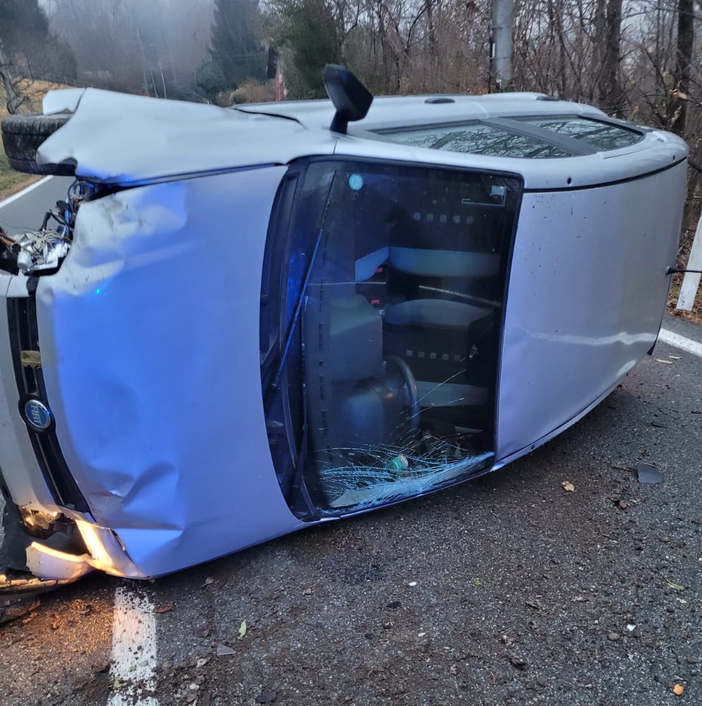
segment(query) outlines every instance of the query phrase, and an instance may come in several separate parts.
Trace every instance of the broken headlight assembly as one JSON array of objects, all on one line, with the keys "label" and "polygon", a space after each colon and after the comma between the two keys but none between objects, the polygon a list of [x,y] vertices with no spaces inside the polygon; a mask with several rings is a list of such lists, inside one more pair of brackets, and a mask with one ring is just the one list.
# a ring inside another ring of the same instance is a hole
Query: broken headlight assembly
[{"label": "broken headlight assembly", "polygon": [[37,230],[11,235],[0,227],[0,269],[14,275],[20,274],[31,275],[46,275],[55,273],[70,250],[77,213],[81,204],[95,195],[95,186],[86,182],[76,181],[70,187],[66,200],[59,200],[54,208],[46,212],[41,227]]}]

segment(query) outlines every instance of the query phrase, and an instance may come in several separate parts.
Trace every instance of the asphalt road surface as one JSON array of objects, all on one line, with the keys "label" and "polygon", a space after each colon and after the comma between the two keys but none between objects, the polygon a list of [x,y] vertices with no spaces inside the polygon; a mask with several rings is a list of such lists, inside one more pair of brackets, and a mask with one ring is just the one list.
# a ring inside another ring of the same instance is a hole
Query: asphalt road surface
[{"label": "asphalt road surface", "polygon": [[[567,432],[529,456],[482,479],[383,511],[302,532],[157,581],[139,584],[96,575],[46,597],[30,616],[0,627],[0,705],[122,705],[357,704],[521,704],[635,706],[702,703],[702,589],[699,578],[702,561],[702,356],[659,342],[652,357],[646,358],[598,408]],[[641,485],[632,469],[641,462],[656,466],[664,476],[661,485]],[[665,330],[702,343],[699,328],[666,316]],[[8,210],[0,208],[0,223],[11,221]]]},{"label": "asphalt road surface", "polygon": [[36,229],[40,227],[45,212],[54,206],[57,200],[66,199],[67,191],[74,179],[53,177],[41,180],[28,189],[0,204],[0,226],[10,233],[14,234]]}]

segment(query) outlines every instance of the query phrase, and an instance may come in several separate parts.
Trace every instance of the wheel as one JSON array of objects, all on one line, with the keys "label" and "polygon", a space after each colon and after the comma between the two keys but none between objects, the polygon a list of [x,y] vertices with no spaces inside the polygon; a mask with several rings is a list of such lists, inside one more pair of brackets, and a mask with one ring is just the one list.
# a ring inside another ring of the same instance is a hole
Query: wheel
[{"label": "wheel", "polygon": [[25,173],[41,175],[74,176],[75,172],[75,166],[71,164],[40,164],[36,162],[37,150],[46,139],[67,123],[71,116],[68,112],[54,115],[30,114],[10,115],[2,121],[1,125],[3,144],[10,165],[13,169]]},{"label": "wheel", "polygon": [[394,365],[400,373],[401,379],[401,385],[407,389],[409,400],[409,415],[408,420],[411,434],[416,434],[419,429],[420,415],[420,408],[418,388],[416,380],[408,364],[401,358],[397,356],[389,356],[385,358],[386,362]]}]

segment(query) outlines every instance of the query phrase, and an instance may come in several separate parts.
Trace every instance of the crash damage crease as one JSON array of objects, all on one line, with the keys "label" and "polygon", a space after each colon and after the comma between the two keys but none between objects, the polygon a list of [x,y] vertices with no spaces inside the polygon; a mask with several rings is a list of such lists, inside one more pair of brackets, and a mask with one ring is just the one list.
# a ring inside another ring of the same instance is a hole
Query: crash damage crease
[{"label": "crash damage crease", "polygon": [[[332,153],[337,140],[330,134],[313,133],[295,122],[206,105],[176,101],[158,100],[94,89],[85,89],[76,103],[73,95],[62,101],[61,91],[49,93],[45,101],[46,108],[55,110],[75,104],[76,112],[67,123],[40,146],[37,161],[42,164],[76,163],[76,175],[93,180],[124,185],[170,177],[227,170],[258,167],[262,164],[281,164],[310,153]],[[276,140],[270,139],[273,130]]]},{"label": "crash damage crease", "polygon": [[[254,450],[267,443],[260,393],[251,393],[259,372],[258,327],[260,272],[271,204],[285,168],[270,168],[130,189],[82,205],[76,225],[73,248],[58,273],[40,281],[37,292],[38,331],[46,349],[44,374],[61,447],[76,480],[88,499],[96,524],[113,529],[133,562],[147,575],[154,576],[216,557],[257,542],[261,532],[272,538],[299,526],[276,487],[277,498],[264,500],[263,488],[276,486],[275,474]],[[233,514],[240,516],[243,536],[232,538],[226,528]],[[133,365],[131,353],[140,350],[141,365]],[[252,400],[245,408],[235,402],[240,398]]]}]

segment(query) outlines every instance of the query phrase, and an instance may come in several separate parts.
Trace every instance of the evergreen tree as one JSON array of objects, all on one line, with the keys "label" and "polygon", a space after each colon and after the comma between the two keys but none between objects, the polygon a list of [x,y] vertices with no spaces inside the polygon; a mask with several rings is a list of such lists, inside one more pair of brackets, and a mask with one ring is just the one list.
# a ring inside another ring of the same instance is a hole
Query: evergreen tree
[{"label": "evergreen tree", "polygon": [[36,0],[0,0],[0,39],[6,52],[14,54],[22,50],[22,45],[24,41],[32,42],[47,36],[49,32],[49,24],[48,19]]},{"label": "evergreen tree", "polygon": [[40,78],[48,76],[75,77],[76,71],[75,59],[69,49],[51,33],[47,16],[36,0],[0,0],[0,80],[3,85],[9,112],[16,112],[22,104],[22,98],[18,93],[18,80],[23,77]]},{"label": "evergreen tree", "polygon": [[277,40],[282,49],[284,74],[289,97],[298,99],[327,97],[322,78],[324,67],[328,64],[343,64],[342,32],[330,6],[325,0],[287,0],[280,4],[279,28]]},{"label": "evergreen tree", "polygon": [[259,37],[261,22],[261,15],[257,0],[215,0],[214,19],[212,31],[210,52],[213,66],[208,70],[203,68],[202,72],[209,80],[211,90],[212,79],[219,77],[224,85],[220,85],[220,90],[229,89],[236,89],[239,84],[249,77],[261,81],[266,80],[267,52],[262,46]]}]

